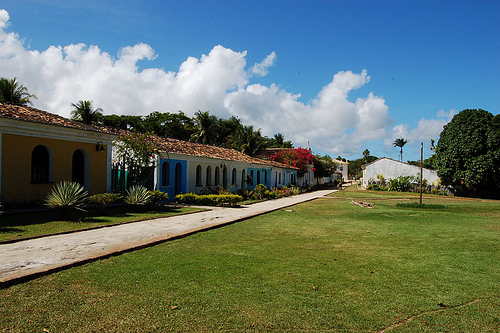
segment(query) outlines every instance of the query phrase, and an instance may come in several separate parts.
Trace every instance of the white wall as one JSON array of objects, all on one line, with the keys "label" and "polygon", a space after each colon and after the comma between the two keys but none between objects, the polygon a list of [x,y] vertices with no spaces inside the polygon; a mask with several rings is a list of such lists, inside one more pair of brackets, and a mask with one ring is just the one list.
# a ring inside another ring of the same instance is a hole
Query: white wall
[{"label": "white wall", "polygon": [[[369,180],[377,181],[377,175],[382,175],[386,180],[390,179],[394,179],[401,176],[418,176],[420,173],[420,167],[401,162],[387,158],[382,158],[365,166],[363,173],[363,186],[367,188]],[[437,185],[439,178],[436,171],[423,168],[423,179],[427,179],[429,185]]]},{"label": "white wall", "polygon": [[334,163],[335,161],[338,165],[336,171],[342,174],[342,177],[344,181],[348,181],[348,162],[345,162],[334,159]]}]

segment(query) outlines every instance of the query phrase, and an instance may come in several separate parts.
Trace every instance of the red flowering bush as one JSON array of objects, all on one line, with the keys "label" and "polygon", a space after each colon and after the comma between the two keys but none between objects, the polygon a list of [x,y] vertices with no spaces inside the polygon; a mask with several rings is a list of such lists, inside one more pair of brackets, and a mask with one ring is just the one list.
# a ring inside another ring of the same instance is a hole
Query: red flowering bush
[{"label": "red flowering bush", "polygon": [[298,173],[300,176],[307,172],[311,170],[315,172],[314,165],[316,159],[309,149],[301,148],[291,148],[287,149],[283,149],[275,155],[271,156],[271,160],[283,163],[298,168]]}]

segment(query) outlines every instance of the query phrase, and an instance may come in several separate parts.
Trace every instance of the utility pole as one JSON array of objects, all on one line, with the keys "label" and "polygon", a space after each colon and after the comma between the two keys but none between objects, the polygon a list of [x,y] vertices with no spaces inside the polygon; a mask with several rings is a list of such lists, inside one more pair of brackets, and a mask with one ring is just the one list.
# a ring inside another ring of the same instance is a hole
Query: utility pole
[{"label": "utility pole", "polygon": [[420,205],[422,205],[422,192],[423,174],[423,142],[421,142],[421,152],[420,169]]}]

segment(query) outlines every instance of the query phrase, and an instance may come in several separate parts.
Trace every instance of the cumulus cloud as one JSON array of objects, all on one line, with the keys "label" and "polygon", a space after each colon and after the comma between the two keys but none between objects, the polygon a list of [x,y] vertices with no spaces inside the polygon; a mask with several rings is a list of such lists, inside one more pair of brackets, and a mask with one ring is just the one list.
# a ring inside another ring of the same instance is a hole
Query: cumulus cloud
[{"label": "cumulus cloud", "polygon": [[10,18],[8,12],[6,10],[2,9],[0,9],[0,28],[5,28]]},{"label": "cumulus cloud", "polygon": [[251,76],[265,76],[276,62],[277,55],[273,51],[259,63],[247,68],[246,51],[237,52],[219,45],[199,57],[188,57],[174,72],[158,68],[139,69],[138,62],[155,60],[158,56],[149,45],[142,43],[123,47],[115,57],[95,45],[77,44],[62,46],[51,46],[44,51],[30,50],[16,33],[7,31],[10,16],[6,10],[0,10],[0,71],[4,77],[17,77],[30,91],[38,96],[35,107],[66,116],[70,116],[71,104],[81,100],[92,100],[95,106],[103,109],[105,113],[145,115],[154,110],[174,112],[181,110],[191,116],[198,110],[207,110],[220,117],[238,116],[246,124],[262,129],[264,135],[271,136],[279,132],[299,146],[306,146],[310,141],[316,151],[333,155],[360,154],[366,142],[382,140],[390,136],[393,140],[395,134],[415,140],[428,135],[435,135],[452,113],[438,113],[438,119],[422,119],[414,130],[407,125],[398,125],[394,127],[384,98],[373,94],[351,101],[348,94],[370,82],[366,69],[359,73],[345,71],[337,72],[309,103],[300,102],[300,94],[286,91],[278,85],[248,84]]},{"label": "cumulus cloud", "polygon": [[256,63],[252,68],[252,73],[259,76],[265,76],[269,73],[269,68],[273,66],[275,64],[276,60],[276,54],[274,51],[266,57],[261,63]]},{"label": "cumulus cloud", "polygon": [[420,144],[424,142],[424,147],[429,147],[431,139],[438,140],[441,132],[443,130],[443,126],[450,122],[454,115],[457,114],[457,110],[452,109],[448,111],[441,110],[436,113],[436,118],[431,119],[421,118],[415,128],[411,128],[409,124],[399,124],[393,127],[383,141],[386,150],[390,155],[390,152],[396,154],[393,148],[393,143],[396,138],[405,138],[408,142],[407,147],[419,157],[420,151]]},{"label": "cumulus cloud", "polygon": [[269,87],[258,84],[250,85],[227,95],[225,105],[232,115],[239,117],[246,123],[252,123],[263,130],[263,134],[270,135],[277,132],[284,133],[298,145],[306,146],[308,142],[312,142],[317,150],[334,154],[350,154],[358,152],[363,142],[367,140],[378,140],[386,136],[386,130],[392,122],[384,99],[371,93],[365,98],[359,98],[354,102],[348,101],[349,92],[362,86],[370,80],[365,69],[359,74],[348,71],[335,74],[329,84],[325,86],[309,104],[299,102],[300,95],[287,92],[274,84]]}]

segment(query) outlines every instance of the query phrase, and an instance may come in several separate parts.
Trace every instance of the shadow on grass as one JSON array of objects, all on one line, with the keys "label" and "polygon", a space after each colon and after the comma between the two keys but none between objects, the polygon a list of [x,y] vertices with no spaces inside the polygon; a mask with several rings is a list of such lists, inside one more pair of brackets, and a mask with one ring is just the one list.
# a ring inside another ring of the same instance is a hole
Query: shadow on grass
[{"label": "shadow on grass", "polygon": [[22,229],[18,228],[8,227],[0,227],[0,233],[11,233],[22,232]]},{"label": "shadow on grass", "polygon": [[120,206],[116,207],[109,207],[105,209],[92,209],[85,211],[74,210],[63,215],[60,211],[54,210],[32,213],[26,213],[2,216],[0,218],[0,233],[4,232],[8,233],[21,231],[18,227],[47,223],[57,221],[61,221],[79,223],[104,223],[111,222],[119,218],[133,217],[134,215],[147,214],[151,216],[165,214],[173,214],[180,213],[181,209],[177,207],[167,206],[157,206],[153,207],[149,206],[134,208],[127,206]]},{"label": "shadow on grass", "polygon": [[397,203],[397,207],[403,208],[422,209],[443,209],[447,208],[446,206],[437,204],[421,204],[414,202],[412,203]]}]

